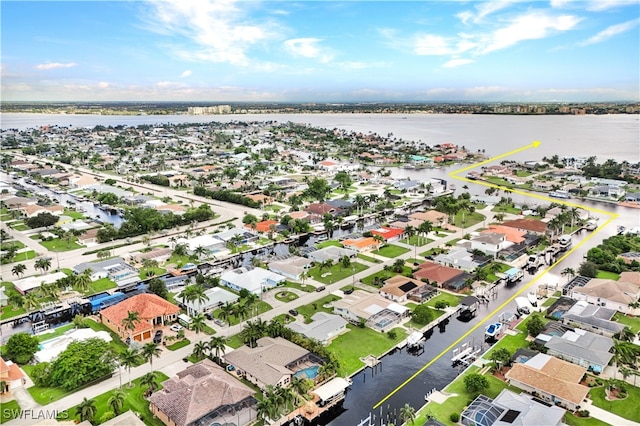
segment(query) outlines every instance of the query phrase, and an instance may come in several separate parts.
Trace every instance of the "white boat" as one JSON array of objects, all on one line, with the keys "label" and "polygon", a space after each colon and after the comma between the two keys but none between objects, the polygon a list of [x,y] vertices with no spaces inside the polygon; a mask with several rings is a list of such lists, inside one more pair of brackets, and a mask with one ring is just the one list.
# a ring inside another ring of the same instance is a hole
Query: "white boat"
[{"label": "white boat", "polygon": [[568,191],[562,190],[558,190],[550,192],[550,197],[566,199],[570,198]]},{"label": "white boat", "polygon": [[485,337],[488,338],[496,338],[501,333],[502,327],[503,326],[501,322],[496,322],[498,323],[492,323],[487,326],[485,330]]},{"label": "white boat", "polygon": [[415,331],[407,338],[407,346],[410,348],[417,346],[423,338],[423,334],[421,332]]},{"label": "white boat", "polygon": [[529,292],[527,295],[528,300],[530,304],[534,307],[537,307],[537,304],[538,302],[536,294],[533,292]]}]

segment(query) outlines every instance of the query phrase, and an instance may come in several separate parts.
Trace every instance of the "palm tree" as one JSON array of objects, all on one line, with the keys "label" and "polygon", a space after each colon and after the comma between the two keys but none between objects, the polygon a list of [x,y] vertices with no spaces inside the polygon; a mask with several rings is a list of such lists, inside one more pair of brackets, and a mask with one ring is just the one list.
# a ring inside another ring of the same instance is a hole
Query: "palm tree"
[{"label": "palm tree", "polygon": [[635,338],[635,334],[631,328],[627,326],[625,326],[620,332],[616,333],[613,337],[621,341],[628,342],[633,342],[634,338]]},{"label": "palm tree", "polygon": [[561,275],[566,276],[567,276],[570,278],[574,276],[575,276],[575,270],[569,267],[567,267],[561,271]]},{"label": "palm tree", "polygon": [[219,360],[225,354],[226,350],[226,338],[222,337],[212,336],[209,342],[208,347],[210,352],[210,356],[214,356],[212,357]]},{"label": "palm tree", "polygon": [[134,331],[137,325],[141,320],[138,312],[132,311],[127,311],[127,317],[123,318],[121,325],[127,330],[129,331],[129,335],[130,343],[133,339],[132,332]]},{"label": "palm tree", "polygon": [[81,293],[85,293],[88,289],[92,281],[91,279],[92,269],[88,268],[75,278],[75,287],[77,291]]},{"label": "palm tree", "polygon": [[124,392],[120,389],[115,389],[113,395],[108,399],[108,404],[112,409],[115,414],[118,415],[122,409],[124,404],[125,398]]},{"label": "palm tree", "polygon": [[24,264],[19,263],[19,264],[14,265],[12,269],[12,274],[17,276],[20,277],[23,275],[27,268]]},{"label": "palm tree", "polygon": [[234,309],[235,311],[234,305],[233,305],[228,302],[221,306],[220,309],[219,318],[224,321],[230,324],[230,320],[231,318],[234,314]]},{"label": "palm tree", "polygon": [[34,263],[34,268],[37,270],[41,270],[45,272],[49,270],[51,266],[51,259],[47,257],[37,259]]},{"label": "palm tree", "polygon": [[194,345],[194,349],[192,353],[193,356],[198,359],[202,359],[206,357],[206,353],[208,349],[208,346],[206,342],[198,342]]},{"label": "palm tree", "polygon": [[97,409],[95,405],[95,401],[92,399],[88,399],[85,397],[80,404],[76,407],[76,411],[80,417],[80,421],[87,421],[91,422],[97,413]]},{"label": "palm tree", "polygon": [[[409,243],[411,242],[411,238],[415,235],[416,235],[417,229],[410,225],[407,225],[404,230],[404,233]],[[414,243],[414,258],[417,258],[417,245],[415,240]]]},{"label": "palm tree", "polygon": [[150,363],[151,372],[153,369],[153,365],[152,367],[153,358],[159,358],[161,353],[162,353],[162,349],[155,343],[150,342],[145,344],[142,348],[141,353],[143,358]]},{"label": "palm tree", "polygon": [[24,308],[28,311],[30,311],[34,310],[40,306],[40,299],[36,293],[34,292],[31,292],[27,293],[23,300],[23,304]]},{"label": "palm tree", "polygon": [[148,396],[160,387],[157,382],[157,374],[153,371],[146,374],[140,378],[140,384],[147,387],[145,392],[145,396]]},{"label": "palm tree", "polygon": [[408,404],[406,404],[401,408],[400,409],[400,418],[403,423],[410,423],[413,425],[416,417],[414,408]]},{"label": "palm tree", "polygon": [[251,348],[255,347],[256,343],[259,338],[263,337],[263,330],[261,330],[261,323],[260,319],[255,321],[247,321],[243,328],[241,332],[241,336],[244,342],[249,344]]},{"label": "palm tree", "polygon": [[199,245],[201,246],[198,246],[194,249],[193,254],[196,255],[197,259],[200,260],[200,258],[205,256],[208,252],[208,248],[207,250],[204,246]]},{"label": "palm tree", "polygon": [[233,313],[234,315],[238,320],[238,322],[242,321],[242,320],[247,318],[249,312],[249,308],[247,305],[238,303],[234,305]]},{"label": "palm tree", "polygon": [[203,314],[201,313],[200,313],[195,316],[192,317],[191,329],[197,334],[205,330],[206,326],[205,318]]},{"label": "palm tree", "polygon": [[128,371],[129,376],[129,380],[128,387],[131,387],[131,368],[137,365],[140,357],[139,350],[128,348],[119,355],[119,359],[120,365],[124,366]]}]

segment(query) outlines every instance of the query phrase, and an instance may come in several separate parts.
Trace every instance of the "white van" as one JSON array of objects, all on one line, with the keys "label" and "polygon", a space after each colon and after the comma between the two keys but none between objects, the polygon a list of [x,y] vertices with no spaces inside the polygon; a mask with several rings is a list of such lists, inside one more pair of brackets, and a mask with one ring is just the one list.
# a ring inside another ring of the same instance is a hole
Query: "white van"
[{"label": "white van", "polygon": [[517,306],[517,312],[520,314],[529,314],[530,312],[530,305],[528,300],[524,297],[515,297],[515,302]]}]

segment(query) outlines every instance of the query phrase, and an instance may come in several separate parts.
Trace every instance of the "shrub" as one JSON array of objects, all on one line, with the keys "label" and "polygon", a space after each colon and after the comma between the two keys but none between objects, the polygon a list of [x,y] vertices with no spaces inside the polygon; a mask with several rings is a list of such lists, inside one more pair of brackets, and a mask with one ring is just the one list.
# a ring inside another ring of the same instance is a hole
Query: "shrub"
[{"label": "shrub", "polygon": [[390,339],[395,340],[397,337],[397,332],[394,330],[390,330],[387,334]]},{"label": "shrub", "polygon": [[454,413],[456,412],[452,413],[451,413],[449,417],[451,422],[457,423],[459,421],[460,417],[459,413]]}]

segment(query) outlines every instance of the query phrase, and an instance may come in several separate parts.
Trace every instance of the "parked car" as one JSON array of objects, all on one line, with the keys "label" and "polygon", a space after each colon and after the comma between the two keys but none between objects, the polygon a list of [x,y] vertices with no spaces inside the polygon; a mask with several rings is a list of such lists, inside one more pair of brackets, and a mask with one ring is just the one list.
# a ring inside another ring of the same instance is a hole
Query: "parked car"
[{"label": "parked car", "polygon": [[213,320],[214,318],[212,314],[208,312],[204,314],[205,318],[209,320]]},{"label": "parked car", "polygon": [[316,288],[316,292],[321,292],[325,290],[326,288],[325,286],[321,286]]},{"label": "parked car", "polygon": [[170,330],[177,332],[181,331],[184,327],[181,325],[176,323],[176,324],[171,325]]},{"label": "parked car", "polygon": [[346,295],[352,294],[354,290],[352,289],[354,288],[350,288],[342,291]]},{"label": "parked car", "polygon": [[155,334],[153,339],[153,343],[157,344],[161,343],[163,335],[163,331],[161,330],[157,330]]},{"label": "parked car", "polygon": [[295,309],[290,309],[289,312],[289,314],[293,316],[297,316],[298,315],[298,311]]}]

